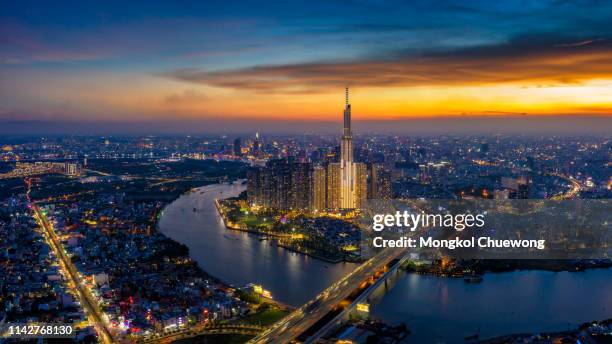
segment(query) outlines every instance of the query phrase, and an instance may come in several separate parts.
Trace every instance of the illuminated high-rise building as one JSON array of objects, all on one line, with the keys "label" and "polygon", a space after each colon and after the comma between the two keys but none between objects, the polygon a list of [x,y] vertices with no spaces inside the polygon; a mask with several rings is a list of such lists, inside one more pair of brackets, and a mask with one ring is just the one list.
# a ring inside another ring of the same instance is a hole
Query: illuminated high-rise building
[{"label": "illuminated high-rise building", "polygon": [[250,167],[247,171],[247,201],[250,205],[255,206],[262,206],[266,207],[270,205],[268,201],[265,197],[266,177],[266,172],[263,168],[259,167]]},{"label": "illuminated high-rise building", "polygon": [[295,210],[308,211],[313,208],[314,187],[312,163],[296,162],[292,156],[287,159],[273,159],[268,161],[264,167],[252,167],[247,170],[247,200],[249,204],[277,210]]},{"label": "illuminated high-rise building", "polygon": [[356,167],[353,160],[352,132],[351,129],[351,106],[349,102],[349,90],[347,86],[345,90],[345,100],[344,119],[343,134],[341,140],[340,174],[340,208],[345,209],[352,209],[357,208],[356,189],[357,189],[356,180]]},{"label": "illuminated high-rise building", "polygon": [[326,203],[327,194],[326,169],[322,166],[315,166],[313,172],[313,189],[312,187],[313,195],[313,202],[312,206],[314,211],[324,211],[327,207],[327,201]]},{"label": "illuminated high-rise building", "polygon": [[341,168],[340,163],[329,163],[327,167],[327,204],[327,208],[331,210],[336,210],[341,208],[341,202],[340,204],[341,197],[340,193],[341,173]]},{"label": "illuminated high-rise building", "polygon": [[291,165],[286,159],[274,159],[268,161],[266,165],[267,172],[266,185],[267,193],[266,197],[270,199],[270,208],[284,210],[292,208],[292,200]]},{"label": "illuminated high-rise building", "polygon": [[373,163],[369,165],[369,173],[368,196],[369,199],[392,199],[391,173],[387,170],[380,164]]},{"label": "illuminated high-rise building", "polygon": [[313,175],[312,164],[303,162],[295,162],[290,165],[291,181],[291,195],[290,208],[305,211],[311,209],[313,192],[312,193],[313,181]]},{"label": "illuminated high-rise building", "polygon": [[363,163],[354,163],[355,175],[355,208],[361,209],[365,207],[367,198],[367,176],[368,174],[367,165]]}]

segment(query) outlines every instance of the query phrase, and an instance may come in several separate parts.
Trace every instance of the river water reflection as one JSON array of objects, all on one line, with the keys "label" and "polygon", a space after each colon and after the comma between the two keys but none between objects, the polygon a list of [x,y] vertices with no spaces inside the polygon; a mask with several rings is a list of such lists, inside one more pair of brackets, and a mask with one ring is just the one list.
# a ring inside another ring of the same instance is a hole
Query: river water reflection
[{"label": "river water reflection", "polygon": [[481,339],[514,333],[536,333],[544,331],[560,331],[574,328],[587,321],[612,318],[612,294],[610,290],[612,269],[597,269],[584,272],[519,271],[505,273],[485,274],[483,283],[469,284],[458,278],[444,278],[401,272],[385,286],[381,286],[371,297],[371,316],[392,324],[406,323],[412,332],[409,338],[416,343],[465,343],[464,337],[479,333]]},{"label": "river water reflection", "polygon": [[[412,331],[408,341],[418,343],[464,343],[463,337],[479,333],[481,338],[520,332],[561,331],[587,321],[612,317],[612,295],[609,291],[612,279],[612,269],[601,269],[578,273],[535,271],[522,271],[486,275],[482,284],[467,284],[461,279],[451,279],[413,274],[399,273],[371,296],[371,315],[392,324],[405,322]],[[235,196],[245,189],[243,185],[215,185],[200,188],[196,191],[182,196],[165,208],[158,227],[164,234],[188,246],[192,257],[204,270],[230,284],[241,286],[251,282],[263,284],[279,300],[295,306],[301,305],[325,288],[355,268],[355,264],[330,264],[280,248],[251,234],[227,230],[216,212],[213,199]]]},{"label": "river water reflection", "polygon": [[297,306],[301,305],[340,278],[354,269],[357,265],[346,263],[332,264],[323,262],[310,257],[295,253],[276,246],[267,241],[262,241],[255,235],[226,229],[214,206],[214,199],[236,196],[246,188],[242,184],[216,184],[203,187],[182,196],[164,209],[159,224],[160,231],[171,238],[188,246],[190,250],[190,256],[207,272],[227,283],[241,287],[250,282],[261,284],[267,289],[271,291],[273,296],[280,301]]}]

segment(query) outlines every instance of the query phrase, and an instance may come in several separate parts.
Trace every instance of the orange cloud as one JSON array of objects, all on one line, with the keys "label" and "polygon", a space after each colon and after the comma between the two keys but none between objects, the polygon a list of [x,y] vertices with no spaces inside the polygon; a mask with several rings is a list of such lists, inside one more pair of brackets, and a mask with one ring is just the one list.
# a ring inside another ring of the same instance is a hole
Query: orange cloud
[{"label": "orange cloud", "polygon": [[193,69],[179,69],[163,74],[173,79],[217,87],[249,90],[258,92],[299,93],[323,92],[350,84],[366,87],[444,86],[525,83],[578,84],[589,79],[612,79],[612,45],[609,40],[593,39],[567,43],[558,43],[560,39],[553,40],[547,37],[520,37],[506,44],[435,53],[421,56],[402,55],[400,51],[390,58],[355,62],[311,63],[255,67],[239,69],[212,71]]}]

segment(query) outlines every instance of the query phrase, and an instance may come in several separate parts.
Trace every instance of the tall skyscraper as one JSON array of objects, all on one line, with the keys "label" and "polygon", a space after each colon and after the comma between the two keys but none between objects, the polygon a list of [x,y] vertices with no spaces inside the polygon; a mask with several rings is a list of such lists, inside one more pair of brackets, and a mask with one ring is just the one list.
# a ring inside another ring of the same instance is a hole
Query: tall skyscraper
[{"label": "tall skyscraper", "polygon": [[249,205],[254,206],[265,206],[264,190],[265,186],[265,171],[260,167],[250,167],[247,171],[247,201]]},{"label": "tall skyscraper", "polygon": [[315,166],[313,172],[313,211],[324,211],[327,207],[326,196],[327,198],[326,177],[326,169],[322,166]]},{"label": "tall skyscraper", "polygon": [[367,195],[367,173],[368,175],[367,166],[365,163],[354,163],[355,175],[355,191],[354,195],[355,201],[355,208],[363,209],[366,205]]},{"label": "tall skyscraper", "polygon": [[265,196],[270,199],[270,208],[286,210],[291,208],[293,199],[292,194],[291,169],[291,164],[285,159],[274,159],[268,161],[266,165],[267,172],[266,188],[271,196]]},{"label": "tall skyscraper", "polygon": [[345,209],[352,209],[357,208],[356,189],[356,167],[353,160],[352,132],[351,129],[351,106],[349,102],[349,90],[347,86],[345,90],[345,98],[344,121],[343,133],[341,141],[341,148],[340,171],[341,178],[340,183],[340,208]]},{"label": "tall skyscraper", "polygon": [[391,173],[387,170],[380,164],[373,163],[369,165],[369,173],[368,196],[369,199],[392,199]]},{"label": "tall skyscraper", "polygon": [[312,201],[313,173],[312,164],[303,162],[295,162],[290,165],[291,181],[291,201],[290,205],[292,209],[294,209],[306,211],[312,209]]},{"label": "tall skyscraper", "polygon": [[341,172],[340,163],[329,163],[327,166],[327,208],[331,210],[337,210],[341,208],[340,200],[341,200],[340,188],[341,178]]}]

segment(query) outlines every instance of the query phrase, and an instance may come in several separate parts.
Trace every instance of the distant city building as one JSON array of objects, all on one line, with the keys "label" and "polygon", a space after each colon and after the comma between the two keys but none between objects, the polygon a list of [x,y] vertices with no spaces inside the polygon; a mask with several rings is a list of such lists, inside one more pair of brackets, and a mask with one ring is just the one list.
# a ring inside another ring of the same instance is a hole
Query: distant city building
[{"label": "distant city building", "polygon": [[391,172],[385,169],[382,165],[378,164],[370,164],[369,166],[368,193],[368,199],[391,199],[392,197]]},{"label": "distant city building", "polygon": [[65,174],[71,176],[75,176],[79,174],[80,174],[79,171],[78,165],[75,163],[66,163],[65,166]]},{"label": "distant city building", "polygon": [[242,156],[241,138],[236,138],[234,141],[233,150],[234,148],[234,155],[238,157]]},{"label": "distant city building", "polygon": [[503,188],[513,190],[515,191],[518,190],[518,181],[516,178],[506,177],[502,177],[501,180],[501,184]]},{"label": "distant city building", "polygon": [[494,199],[499,200],[505,200],[509,199],[509,190],[507,189],[503,189],[505,190],[495,190],[494,193]]},{"label": "distant city building", "polygon": [[254,139],[252,149],[252,153],[254,156],[258,156],[260,152],[261,147],[260,146],[259,133],[257,132],[255,136],[255,141]]},{"label": "distant city building", "polygon": [[72,162],[48,162],[38,161],[33,163],[16,162],[15,168],[10,172],[1,176],[14,177],[21,177],[45,174],[50,173],[62,174],[70,176],[79,176],[81,173],[81,167],[79,164]]},{"label": "distant city building", "polygon": [[523,176],[518,178],[504,177],[501,178],[501,184],[504,189],[508,190],[510,200],[511,199],[528,199],[530,195],[530,186],[531,182],[528,177],[523,177]]},{"label": "distant city building", "polygon": [[520,183],[518,184],[517,197],[519,199],[529,199],[530,197],[530,183]]},{"label": "distant city building", "polygon": [[480,153],[485,154],[487,154],[489,151],[489,143],[487,142],[482,142],[480,146]]}]

